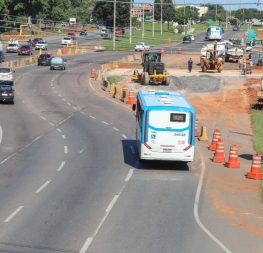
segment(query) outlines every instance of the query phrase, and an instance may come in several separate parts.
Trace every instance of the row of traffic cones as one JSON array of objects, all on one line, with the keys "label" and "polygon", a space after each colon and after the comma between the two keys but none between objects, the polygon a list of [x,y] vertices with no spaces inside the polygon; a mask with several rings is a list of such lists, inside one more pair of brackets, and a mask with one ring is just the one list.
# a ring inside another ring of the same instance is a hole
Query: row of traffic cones
[{"label": "row of traffic cones", "polygon": [[[208,149],[212,151],[215,151],[212,161],[216,163],[224,163],[226,167],[231,168],[240,168],[240,164],[238,161],[238,146],[234,143],[230,148],[229,158],[227,162],[225,160],[224,146],[224,142],[221,138],[221,133],[219,129],[215,129],[213,135],[212,141]],[[261,173],[261,156],[258,154],[254,154],[251,166],[251,171],[247,173],[247,178],[254,179],[258,180],[263,179],[263,173]]]}]

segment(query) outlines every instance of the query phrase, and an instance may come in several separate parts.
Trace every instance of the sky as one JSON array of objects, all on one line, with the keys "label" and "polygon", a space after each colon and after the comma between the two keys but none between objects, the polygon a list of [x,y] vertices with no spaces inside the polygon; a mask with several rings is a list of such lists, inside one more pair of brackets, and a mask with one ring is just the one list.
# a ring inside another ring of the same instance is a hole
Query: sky
[{"label": "sky", "polygon": [[[198,6],[201,4],[208,4],[206,3],[216,4],[216,3],[224,6],[225,9],[230,10],[236,10],[242,8],[255,8],[259,10],[263,10],[263,0],[172,0],[174,4],[182,5],[186,4],[187,5],[193,4],[192,5]],[[153,0],[134,0],[134,3],[140,2],[143,3],[152,3],[155,1]],[[257,4],[259,1],[260,5],[258,7]]]}]

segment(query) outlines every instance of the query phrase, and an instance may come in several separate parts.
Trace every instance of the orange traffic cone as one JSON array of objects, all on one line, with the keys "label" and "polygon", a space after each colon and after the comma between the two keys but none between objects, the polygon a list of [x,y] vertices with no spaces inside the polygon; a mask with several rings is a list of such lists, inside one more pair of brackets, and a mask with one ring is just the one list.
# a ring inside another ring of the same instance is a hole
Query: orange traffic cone
[{"label": "orange traffic cone", "polygon": [[128,96],[128,101],[127,99],[126,104],[135,104],[134,93],[134,91],[132,90],[130,90]]},{"label": "orange traffic cone", "polygon": [[213,162],[220,163],[224,163],[225,161],[224,147],[224,143],[222,139],[218,139],[218,141],[216,143],[216,150],[214,154],[213,161]]},{"label": "orange traffic cone", "polygon": [[251,171],[247,173],[247,178],[259,180],[263,179],[263,173],[261,173],[261,156],[259,154],[255,154],[253,157],[251,168]]},{"label": "orange traffic cone", "polygon": [[214,151],[216,150],[216,144],[218,140],[219,139],[221,138],[221,134],[220,130],[216,129],[215,129],[213,134],[213,138],[211,143],[209,147],[209,150]]},{"label": "orange traffic cone", "polygon": [[91,70],[90,78],[95,78],[96,76],[95,68],[93,67]]},{"label": "orange traffic cone", "polygon": [[164,48],[161,48],[161,55],[164,56],[165,55],[164,50]]},{"label": "orange traffic cone", "polygon": [[171,41],[169,37],[168,40],[167,44],[171,44]]},{"label": "orange traffic cone", "polygon": [[181,48],[179,47],[177,51],[178,54],[181,54]]},{"label": "orange traffic cone", "polygon": [[229,168],[240,168],[240,163],[238,161],[238,146],[235,144],[231,146],[230,149],[229,159],[228,162],[226,162],[225,166]]},{"label": "orange traffic cone", "polygon": [[200,132],[198,130],[198,118],[196,118],[195,123],[195,137],[200,137]]}]

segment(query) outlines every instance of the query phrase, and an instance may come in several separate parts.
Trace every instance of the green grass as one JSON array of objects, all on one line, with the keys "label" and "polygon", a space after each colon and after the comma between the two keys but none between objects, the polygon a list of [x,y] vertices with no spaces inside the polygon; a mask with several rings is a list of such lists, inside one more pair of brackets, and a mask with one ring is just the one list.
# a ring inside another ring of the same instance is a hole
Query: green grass
[{"label": "green grass", "polygon": [[263,111],[255,111],[253,110],[251,114],[251,120],[253,124],[254,130],[254,134],[252,140],[255,151],[260,154],[263,154],[263,117]]},{"label": "green grass", "polygon": [[109,76],[108,78],[107,76],[107,80],[110,84],[114,84],[112,83],[117,84],[119,83],[117,82],[120,82],[123,78],[120,76]]}]

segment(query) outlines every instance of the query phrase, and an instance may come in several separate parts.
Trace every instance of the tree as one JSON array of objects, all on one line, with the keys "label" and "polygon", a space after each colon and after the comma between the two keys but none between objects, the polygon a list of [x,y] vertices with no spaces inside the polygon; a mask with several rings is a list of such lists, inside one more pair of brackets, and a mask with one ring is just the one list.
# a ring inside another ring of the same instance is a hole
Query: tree
[{"label": "tree", "polygon": [[194,7],[187,6],[185,7],[181,7],[176,9],[175,17],[174,20],[178,22],[180,24],[184,24],[184,20],[185,18],[185,23],[187,23],[187,20],[190,19],[195,21],[199,20],[199,11],[198,9]]},{"label": "tree", "polygon": [[[106,24],[106,26],[113,27],[114,21],[114,3],[112,2],[96,2],[95,6],[92,13],[92,16],[96,19]],[[130,23],[130,6],[129,4],[121,3],[116,3],[116,26],[122,27]]]},{"label": "tree", "polygon": [[173,0],[162,0],[162,6],[161,4],[161,0],[155,0],[154,3],[154,19],[160,21],[161,21],[161,8],[162,10],[162,21],[168,21],[168,22],[173,20],[175,16],[175,10],[174,5],[172,1]]}]

